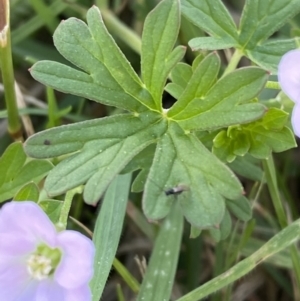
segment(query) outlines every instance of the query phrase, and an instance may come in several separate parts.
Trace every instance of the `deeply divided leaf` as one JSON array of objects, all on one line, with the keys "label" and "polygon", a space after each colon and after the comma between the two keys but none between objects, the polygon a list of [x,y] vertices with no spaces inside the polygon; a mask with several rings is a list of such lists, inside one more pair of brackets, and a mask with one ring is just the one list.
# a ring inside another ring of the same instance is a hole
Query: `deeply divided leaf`
[{"label": "deeply divided leaf", "polygon": [[252,49],[266,40],[269,36],[275,32],[300,11],[300,2],[297,0],[247,0],[245,5],[240,23],[240,30],[239,43],[242,48]]},{"label": "deeply divided leaf", "polygon": [[157,106],[161,106],[161,100],[162,94],[166,80],[171,70],[183,57],[185,53],[185,47],[178,46],[174,50],[173,48],[177,39],[180,23],[180,8],[178,0],[166,0],[160,2],[157,6],[147,17],[145,21],[142,39],[141,70],[143,80],[147,88],[151,93],[155,101]]},{"label": "deeply divided leaf", "polygon": [[105,27],[99,10],[95,6],[88,11],[87,18],[88,26],[80,20],[75,18],[71,18],[61,23],[55,32],[54,37],[55,46],[64,57],[83,71],[78,70],[56,62],[44,61],[39,62],[31,68],[31,74],[35,79],[60,91],[70,93],[88,98],[104,104],[121,108],[135,112],[145,110],[145,106],[152,109],[157,108],[151,95],[147,90],[122,53]]},{"label": "deeply divided leaf", "polygon": [[297,47],[296,39],[290,40],[284,40],[273,42],[265,42],[268,38],[287,22],[287,21],[300,12],[300,1],[296,0],[247,0],[244,7],[238,31],[229,13],[223,4],[221,0],[206,0],[202,1],[194,0],[182,0],[182,11],[183,15],[200,28],[209,34],[211,37],[200,37],[192,39],[188,45],[194,50],[205,49],[212,50],[225,49],[235,47],[239,52],[248,57],[256,64],[276,74],[279,61],[281,56],[286,52]]},{"label": "deeply divided leaf", "polygon": [[188,84],[173,107],[168,112],[168,116],[179,122],[184,129],[211,130],[229,126],[233,124],[241,124],[250,122],[263,116],[267,109],[262,104],[256,103],[246,103],[253,99],[262,89],[266,82],[268,75],[264,70],[254,67],[243,68],[230,73],[216,82],[216,79],[219,68],[219,63],[218,58],[214,53],[202,60],[194,72]]},{"label": "deeply divided leaf", "polygon": [[228,37],[226,38],[235,44],[238,37],[237,30],[234,22],[228,11],[224,5],[221,0],[182,0],[181,2],[182,8],[182,12],[186,18],[196,25],[201,28],[213,37],[218,38]]},{"label": "deeply divided leaf", "polygon": [[200,62],[190,78],[183,92],[180,96],[178,100],[168,112],[168,116],[177,120],[183,119],[185,116],[189,116],[191,113],[187,108],[194,99],[199,99],[204,98],[212,86],[216,81],[220,66],[220,60],[218,56],[213,52]]},{"label": "deeply divided leaf", "polygon": [[63,193],[70,189],[82,184],[87,183],[84,191],[84,197],[87,202],[92,204],[97,202],[111,181],[126,165],[134,156],[150,144],[155,142],[166,131],[166,122],[160,118],[159,114],[151,113],[135,116],[130,114],[120,115],[73,124],[52,129],[36,134],[28,139],[25,146],[27,153],[36,157],[54,157],[75,152],[75,153],[60,163],[56,167],[49,175],[44,186],[50,195],[55,195]]},{"label": "deeply divided leaf", "polygon": [[[159,142],[158,142],[155,155],[147,181],[143,198],[143,205],[144,211],[149,219],[159,219],[165,216],[168,212],[172,203],[177,200],[182,207],[182,211],[189,222],[193,225],[199,227],[206,228],[220,223],[223,217],[225,208],[224,197],[236,199],[243,192],[239,182],[232,172],[206,149],[199,140],[192,135],[187,135],[174,123],[169,124],[169,130]],[[176,195],[176,199],[171,195],[166,195],[165,190],[178,187],[183,189],[182,193]]]},{"label": "deeply divided leaf", "polygon": [[[35,64],[31,71],[36,79],[58,90],[82,96],[107,105],[125,109],[130,113],[58,127],[34,135],[26,141],[25,150],[31,156],[38,158],[51,158],[65,156],[49,174],[45,183],[45,188],[49,195],[58,195],[84,183],[84,200],[90,204],[95,204],[118,173],[126,173],[141,169],[132,186],[132,191],[141,191],[146,182],[142,208],[149,219],[160,219],[167,216],[174,201],[178,203],[182,212],[191,225],[200,229],[223,225],[218,235],[225,237],[231,227],[226,209],[226,199],[235,200],[240,198],[243,188],[234,174],[205,147],[191,130],[204,131],[245,124],[262,117],[267,109],[254,100],[265,84],[269,75],[264,70],[254,67],[240,69],[218,79],[221,63],[217,53],[198,55],[191,66],[180,62],[185,52],[182,46],[175,47],[180,24],[180,9],[179,0],[162,0],[148,16],[145,23],[142,40],[141,69],[143,82],[138,77],[104,26],[100,11],[94,7],[87,12],[87,24],[75,18],[71,18],[61,23],[54,35],[55,46],[64,57],[75,65],[77,69],[54,62],[45,61]],[[211,35],[206,41],[210,48],[222,45],[233,46],[237,43],[238,34],[234,23],[222,2],[218,0],[207,1],[183,0],[182,5],[185,14],[189,12],[191,21],[206,28]],[[259,152],[261,144],[245,146],[243,138],[235,147],[235,152],[230,153],[232,159],[247,152]],[[167,112],[162,110],[162,95],[164,88],[178,100]],[[276,122],[270,118],[267,125],[272,127]],[[165,86],[168,76],[173,81]],[[278,122],[284,122],[277,115]]]}]

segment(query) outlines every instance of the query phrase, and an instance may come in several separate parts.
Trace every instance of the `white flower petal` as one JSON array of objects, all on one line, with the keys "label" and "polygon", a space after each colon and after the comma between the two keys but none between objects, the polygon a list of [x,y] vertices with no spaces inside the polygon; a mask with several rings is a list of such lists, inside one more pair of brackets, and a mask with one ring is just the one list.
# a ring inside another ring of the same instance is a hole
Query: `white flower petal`
[{"label": "white flower petal", "polygon": [[75,288],[89,282],[93,274],[93,262],[95,250],[93,242],[89,239],[83,235],[78,232],[69,230],[68,231],[64,231],[58,234],[59,247],[63,250],[63,256],[61,262],[57,268],[54,276],[56,281],[61,285],[66,288]]},{"label": "white flower petal", "polygon": [[17,300],[18,301],[36,301],[38,300],[36,297],[37,288],[39,284],[39,283],[35,281],[31,281],[25,289],[21,292],[20,293],[18,298],[13,300],[13,301]]},{"label": "white flower petal", "polygon": [[16,235],[12,236],[11,233],[6,233],[2,232],[1,234],[0,232],[0,242],[1,240],[0,249],[0,262],[5,259],[3,258],[5,257],[9,257],[7,258],[18,256],[22,256],[31,252],[35,250],[36,248],[36,242],[31,239],[32,240],[29,239],[25,236]]},{"label": "white flower petal", "polygon": [[[91,301],[91,293],[88,285],[93,273],[94,246],[91,240],[76,231],[64,231],[58,234],[55,228],[47,216],[38,205],[33,202],[27,201],[22,202],[10,202],[4,205],[0,210],[0,237],[1,241],[0,248],[0,300],[11,301],[51,301],[55,300],[64,301]],[[40,243],[46,243],[50,248],[56,247],[60,248],[62,252],[62,258],[60,263],[55,272],[54,278],[47,279],[40,281],[33,280],[30,276],[27,270],[27,260],[29,255],[33,252]]]},{"label": "white flower petal", "polygon": [[89,284],[87,284],[83,286],[75,289],[66,291],[65,300],[63,301],[88,301],[92,300],[91,290],[90,289],[88,285]]},{"label": "white flower petal", "polygon": [[[33,301],[54,301],[58,300],[61,301],[65,301],[65,289],[61,287],[61,286],[51,279],[50,281],[49,279],[40,282],[36,293],[36,299]],[[89,301],[91,300],[86,300]]]},{"label": "white flower petal", "polygon": [[284,93],[292,100],[296,103],[300,103],[300,49],[296,50],[293,50],[286,53],[282,58],[279,64],[278,69],[278,79],[281,87]]},{"label": "white flower petal", "polygon": [[296,104],[293,109],[291,120],[292,125],[293,129],[294,132],[296,136],[300,137],[300,104]]},{"label": "white flower petal", "polygon": [[39,206],[35,203],[30,201],[16,202],[12,201],[3,205],[3,206],[0,210],[0,236],[1,238],[1,233],[8,234],[19,238],[23,237],[24,238],[32,243],[36,243],[45,242],[50,246],[55,247],[56,237],[56,230],[54,226],[48,217]]},{"label": "white flower petal", "polygon": [[0,265],[0,292],[1,300],[9,301],[20,300],[20,296],[23,296],[25,292],[30,285],[31,281],[25,266],[23,263],[9,263],[9,262],[5,265]]}]

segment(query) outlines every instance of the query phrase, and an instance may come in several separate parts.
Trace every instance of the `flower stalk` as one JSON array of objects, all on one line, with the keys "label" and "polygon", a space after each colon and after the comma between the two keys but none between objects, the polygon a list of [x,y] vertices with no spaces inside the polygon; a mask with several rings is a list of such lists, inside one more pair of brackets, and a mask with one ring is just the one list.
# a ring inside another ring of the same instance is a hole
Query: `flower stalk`
[{"label": "flower stalk", "polygon": [[19,117],[16,98],[15,87],[14,82],[15,84],[14,76],[12,59],[11,46],[10,31],[9,18],[9,0],[0,0],[0,64],[4,89],[5,98],[8,115],[8,131],[12,137],[16,140],[22,140],[22,130],[21,123]]}]

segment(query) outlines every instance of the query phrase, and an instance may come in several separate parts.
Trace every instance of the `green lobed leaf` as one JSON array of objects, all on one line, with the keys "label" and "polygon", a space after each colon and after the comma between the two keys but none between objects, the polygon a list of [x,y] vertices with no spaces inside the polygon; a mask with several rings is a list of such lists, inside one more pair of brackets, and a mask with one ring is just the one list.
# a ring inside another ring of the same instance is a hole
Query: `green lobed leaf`
[{"label": "green lobed leaf", "polygon": [[267,144],[260,140],[256,140],[254,137],[252,140],[251,138],[251,146],[249,150],[249,154],[251,154],[254,158],[261,159],[265,159],[269,157],[271,153],[271,149]]},{"label": "green lobed leaf", "polygon": [[22,201],[29,200],[34,202],[38,202],[39,198],[39,189],[37,185],[34,183],[32,182],[25,185],[14,195],[13,200],[18,201]]},{"label": "green lobed leaf", "polygon": [[148,169],[142,169],[138,174],[134,180],[132,186],[132,192],[137,192],[135,193],[142,192],[144,190],[144,186],[146,182],[146,180],[148,176],[150,168],[146,168]]},{"label": "green lobed leaf", "polygon": [[1,202],[13,197],[23,186],[31,182],[37,183],[52,169],[53,165],[49,161],[43,160],[31,160],[26,163],[26,157],[21,143],[15,142],[8,147],[0,159],[0,202]]},{"label": "green lobed leaf", "polygon": [[[204,129],[212,129],[221,127],[224,122],[224,127],[232,124],[248,122],[262,116],[265,110],[263,105],[259,104],[246,104],[246,106],[242,108],[236,107],[239,105],[250,101],[263,89],[268,77],[266,71],[256,67],[245,67],[228,74],[219,80],[208,92],[203,98],[197,97],[188,102],[183,111],[176,113],[176,118],[172,118],[181,122],[181,126],[187,129],[195,129],[199,128]],[[168,113],[168,115],[172,116],[175,109],[180,106],[175,104]],[[226,123],[226,119],[231,117],[233,119]],[[205,126],[201,127],[201,122],[206,122]],[[203,64],[204,60],[200,63],[199,68]],[[204,113],[203,117],[200,113]],[[238,118],[238,122],[234,120]],[[220,115],[220,122],[218,119]],[[244,122],[241,121],[245,118]],[[243,116],[240,116],[241,112]],[[208,114],[207,118],[205,114]]]},{"label": "green lobed leaf", "polygon": [[143,168],[149,169],[153,160],[153,157],[155,152],[156,144],[152,144],[150,145],[144,149],[139,153],[126,165],[122,171],[122,173],[127,173],[135,171],[141,169],[145,169]]},{"label": "green lobed leaf", "polygon": [[93,297],[92,298],[93,301],[98,301],[101,297],[103,290],[110,272],[111,268],[117,249],[121,235],[126,209],[131,179],[131,175],[129,174],[117,176],[112,182],[106,191],[96,223],[93,236],[93,240],[95,244],[96,250],[94,265],[94,274],[90,284]]},{"label": "green lobed leaf", "polygon": [[253,49],[249,50],[245,49],[245,54],[255,63],[260,66],[270,71],[274,74],[277,74],[279,62],[283,55],[287,52],[293,49],[297,48],[297,40],[299,44],[299,39],[287,39],[285,40],[268,41],[262,45],[258,45]]},{"label": "green lobed leaf", "polygon": [[228,210],[226,208],[225,212],[224,217],[220,225],[220,229],[221,235],[220,239],[223,240],[225,240],[231,234],[232,228],[232,220]]},{"label": "green lobed leaf", "polygon": [[170,74],[170,79],[171,77],[172,82],[167,84],[164,90],[171,94],[174,98],[178,99],[183,92],[187,85],[193,73],[192,68],[191,66],[185,63],[180,62],[173,68]]},{"label": "green lobed leaf", "polygon": [[266,113],[262,121],[264,126],[267,130],[281,130],[287,123],[289,115],[288,113],[280,109],[279,109],[272,107],[270,109],[269,107],[267,114]]},{"label": "green lobed leaf", "polygon": [[46,199],[39,202],[40,207],[43,209],[53,223],[55,224],[59,222],[61,211],[63,204],[63,202],[59,200],[51,199]]},{"label": "green lobed leaf", "polygon": [[195,38],[189,41],[189,46],[191,47],[192,51],[205,50],[219,50],[231,48],[237,46],[237,43],[231,39],[228,39],[228,37],[221,38],[209,37],[198,37],[200,38]]},{"label": "green lobed leaf", "polygon": [[238,157],[231,163],[227,165],[236,173],[241,176],[251,180],[260,182],[263,181],[263,172],[260,166],[260,161],[257,160],[249,155],[245,155],[244,157]]},{"label": "green lobed leaf", "polygon": [[136,301],[147,301],[170,300],[180,249],[183,227],[183,217],[178,204],[173,204],[169,214],[166,218],[161,227],[151,256],[149,264],[138,295]]},{"label": "green lobed leaf", "polygon": [[266,107],[259,103],[250,103],[236,106],[230,109],[230,108],[223,109],[220,107],[213,108],[213,109],[188,119],[179,122],[180,126],[181,126],[186,130],[213,130],[221,128],[227,127],[233,124],[241,124],[248,123],[252,121],[260,118],[264,115],[266,111]]},{"label": "green lobed leaf", "polygon": [[185,47],[179,46],[177,48],[173,49],[177,39],[180,25],[180,9],[178,0],[163,0],[156,6],[154,10],[150,12],[145,21],[142,38],[141,71],[143,80],[147,88],[151,93],[156,103],[156,107],[161,107],[161,98],[165,83],[171,70],[183,57],[185,53]]},{"label": "green lobed leaf", "polygon": [[190,231],[190,235],[189,237],[190,239],[194,239],[198,237],[199,237],[202,232],[202,229],[200,228],[194,227],[196,226],[191,225]]},{"label": "green lobed leaf", "polygon": [[244,196],[240,196],[240,198],[233,200],[226,199],[226,205],[229,210],[239,219],[245,222],[249,221],[251,219],[252,215],[252,209],[249,200]]},{"label": "green lobed leaf", "polygon": [[84,71],[80,71],[65,65],[59,63],[47,61],[42,61],[35,64],[31,69],[32,76],[37,80],[57,90],[85,97],[107,105],[114,106],[135,112],[145,111],[145,106],[152,109],[157,109],[152,97],[145,87],[124,56],[105,27],[99,9],[95,6],[88,11],[87,16],[88,26],[80,20],[75,18],[70,18],[59,25],[54,34],[54,43],[59,52],[67,59]]},{"label": "green lobed leaf", "polygon": [[[255,145],[258,146],[260,142],[263,144],[262,148],[265,149],[266,146],[269,150],[266,157],[263,150],[261,157],[259,154],[259,158],[266,158],[270,155],[271,150],[275,152],[282,152],[289,149],[293,148],[297,146],[293,133],[288,127],[284,127],[281,131],[271,131],[261,126],[257,126],[251,130],[252,135],[255,135]],[[251,154],[253,150],[253,143],[250,149]],[[258,156],[257,152],[255,156],[256,157]]]},{"label": "green lobed leaf", "polygon": [[185,63],[180,62],[173,68],[170,74],[170,79],[171,77],[172,82],[178,85],[183,89],[185,89],[191,77],[192,77],[193,71],[191,66]]},{"label": "green lobed leaf", "polygon": [[207,93],[210,89],[216,82],[220,66],[220,58],[216,53],[212,53],[203,59],[193,71],[193,73],[184,90],[177,101],[168,112],[168,116],[173,119],[180,120],[185,116],[189,116],[190,112],[185,113],[187,109],[191,102],[195,99],[200,99],[206,96]]},{"label": "green lobed leaf", "polygon": [[274,108],[270,108],[267,113],[262,120],[251,124],[245,127],[245,131],[249,131],[249,137],[251,134],[251,144],[250,153],[254,156],[258,158],[267,158],[269,155],[271,150],[275,152],[281,152],[297,146],[294,136],[293,132],[289,128],[285,126],[288,120],[288,114],[280,109]]},{"label": "green lobed leaf", "polygon": [[287,21],[300,12],[300,2],[297,0],[267,0],[263,1],[257,0],[247,0],[243,11],[239,30],[237,30],[231,17],[221,0],[182,0],[182,14],[197,26],[206,32],[212,37],[201,37],[193,39],[188,43],[193,50],[204,49],[214,50],[221,49],[226,49],[230,47],[235,47],[242,53],[255,63],[263,68],[276,74],[279,61],[283,54],[292,49],[297,48],[297,39],[271,41],[264,43],[264,41],[286,23]]},{"label": "green lobed leaf", "polygon": [[[223,197],[236,198],[242,193],[242,187],[234,174],[205,148],[198,139],[191,134],[187,135],[183,133],[182,129],[175,123],[171,122],[169,126],[169,130],[157,144],[156,152],[154,158],[145,187],[143,198],[143,209],[146,216],[150,219],[160,219],[167,215],[173,202],[177,202],[181,205],[182,211],[188,221],[195,227],[207,228],[220,223],[224,214],[225,206]],[[164,190],[179,186],[187,187],[182,193],[176,196],[176,200],[172,195],[167,196]]]},{"label": "green lobed leaf", "polygon": [[156,145],[157,144],[151,144],[134,157],[125,167],[122,171],[122,173],[126,173],[131,172],[138,170],[141,170],[135,178],[132,184],[132,192],[141,192],[144,190],[144,186],[149,172],[150,167],[152,163],[155,151]]},{"label": "green lobed leaf", "polygon": [[236,157],[234,154],[233,145],[232,147],[231,141],[228,137],[227,135],[227,131],[225,130],[221,130],[216,136],[213,140],[214,146],[213,144],[212,153],[215,155],[222,161],[225,162],[230,162],[234,161]]},{"label": "green lobed leaf", "polygon": [[238,36],[236,27],[234,22],[231,16],[222,1],[218,0],[181,0],[182,12],[185,17],[193,23],[208,33],[213,37],[217,38],[221,38],[225,37],[233,43],[236,43]]},{"label": "green lobed leaf", "polygon": [[10,181],[14,178],[25,163],[26,159],[26,155],[23,150],[22,144],[17,142],[16,142],[9,145],[0,159],[1,172],[0,175],[0,187],[6,183],[4,182]]},{"label": "green lobed leaf", "polygon": [[45,188],[50,195],[57,195],[65,192],[79,185],[86,183],[84,191],[84,198],[87,203],[92,204],[96,203],[114,177],[123,169],[132,158],[150,144],[155,142],[166,130],[166,121],[161,119],[160,115],[150,112],[135,116],[131,114],[116,115],[111,117],[91,120],[47,130],[31,137],[26,141],[25,148],[26,152],[32,156],[47,157],[54,157],[75,152],[75,153],[57,165],[53,171],[49,174],[45,183]]},{"label": "green lobed leaf", "polygon": [[203,61],[203,59],[207,57],[208,53],[203,51],[199,53],[195,58],[192,63],[192,71],[194,72],[202,61]]},{"label": "green lobed leaf", "polygon": [[213,140],[213,153],[219,158],[223,161],[231,162],[238,156],[244,156],[249,151],[250,145],[250,140],[247,134],[243,130],[242,126],[233,126],[225,130],[220,131]]},{"label": "green lobed leaf", "polygon": [[238,156],[243,156],[248,152],[256,158],[264,159],[268,157],[271,151],[276,152],[281,152],[297,146],[292,132],[289,128],[285,127],[288,119],[288,114],[280,109],[274,108],[270,108],[261,120],[249,124],[231,127],[218,133],[214,139],[213,152],[219,158],[224,161],[231,162]]},{"label": "green lobed leaf", "polygon": [[173,83],[168,83],[165,87],[165,89],[164,90],[170,94],[170,95],[176,99],[178,99],[182,93],[183,93],[184,89],[178,85]]},{"label": "green lobed leaf", "polygon": [[246,155],[250,147],[250,144],[247,136],[243,133],[242,133],[235,139],[234,146],[234,154],[238,156],[242,156]]},{"label": "green lobed leaf", "polygon": [[262,1],[258,0],[247,0],[243,12],[240,23],[240,28],[239,43],[242,48],[253,49],[260,44],[275,32],[300,11],[300,2],[297,0],[266,0]]},{"label": "green lobed leaf", "polygon": [[228,210],[225,210],[225,213],[223,219],[220,224],[218,228],[213,228],[209,229],[209,232],[210,234],[216,242],[218,242],[222,240],[224,240],[230,235],[232,227],[232,221],[229,213]]}]

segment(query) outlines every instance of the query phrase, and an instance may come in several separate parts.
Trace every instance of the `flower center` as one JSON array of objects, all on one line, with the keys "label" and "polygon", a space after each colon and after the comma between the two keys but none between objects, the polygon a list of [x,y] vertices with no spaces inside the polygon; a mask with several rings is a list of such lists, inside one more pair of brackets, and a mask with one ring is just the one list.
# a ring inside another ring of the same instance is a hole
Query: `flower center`
[{"label": "flower center", "polygon": [[31,254],[27,260],[27,269],[31,277],[37,280],[42,280],[47,278],[53,275],[56,268],[60,262],[61,258],[61,251],[58,249],[53,249],[46,245],[43,244],[38,246],[35,252]]}]

